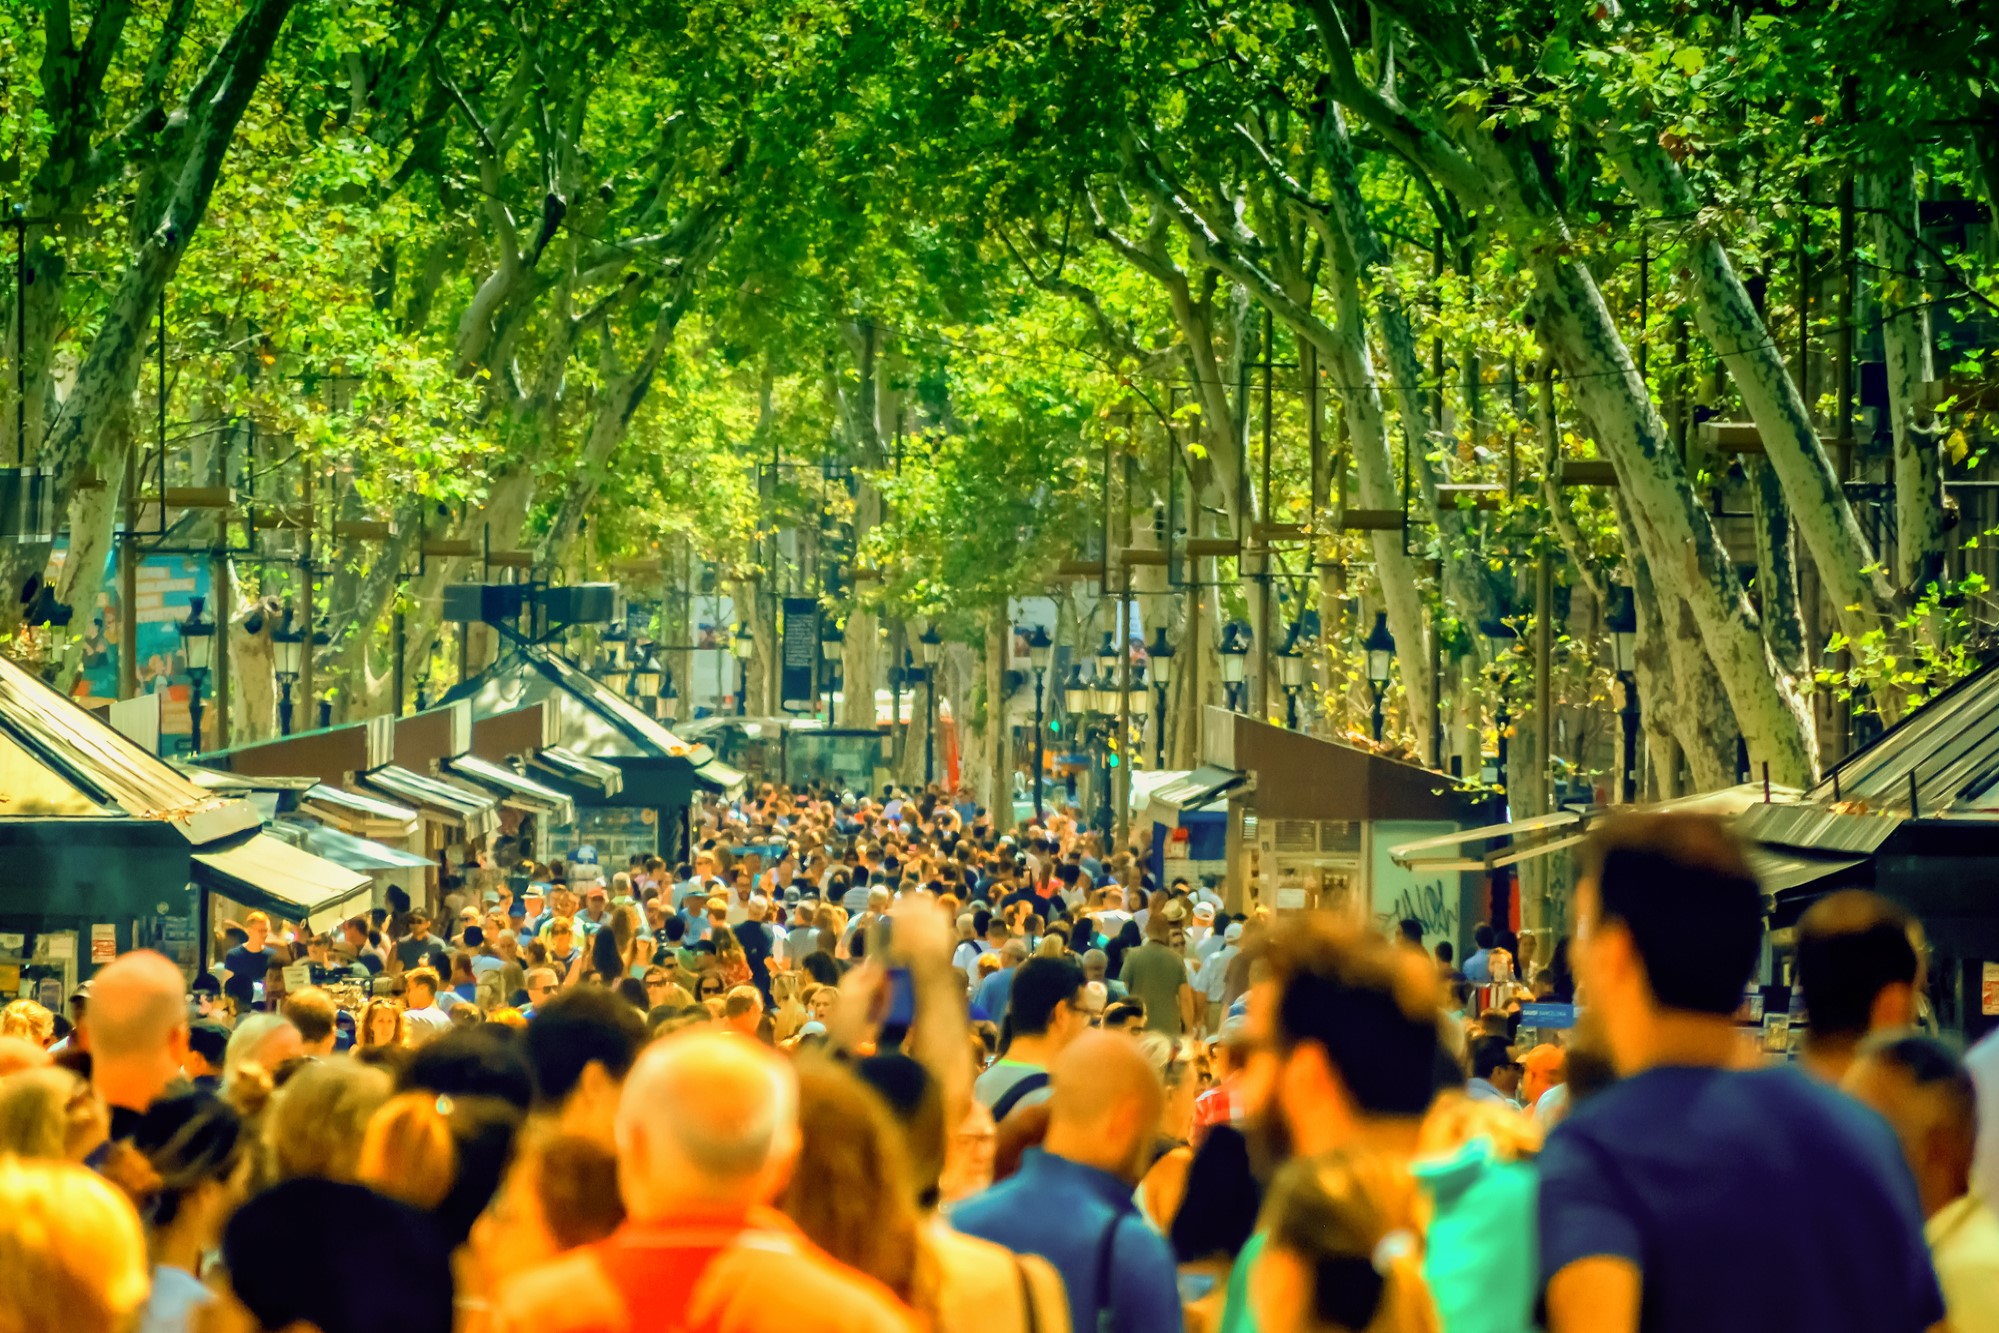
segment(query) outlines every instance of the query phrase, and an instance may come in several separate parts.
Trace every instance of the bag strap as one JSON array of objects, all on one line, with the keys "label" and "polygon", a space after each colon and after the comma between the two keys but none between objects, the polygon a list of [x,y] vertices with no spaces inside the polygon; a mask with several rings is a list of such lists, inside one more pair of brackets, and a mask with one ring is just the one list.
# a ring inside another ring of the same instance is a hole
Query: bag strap
[{"label": "bag strap", "polygon": [[1027,1096],[1049,1085],[1050,1075],[1045,1071],[1038,1070],[1024,1076],[1010,1087],[993,1105],[991,1112],[996,1127]]},{"label": "bag strap", "polygon": [[1113,1325],[1113,1311],[1111,1283],[1115,1244],[1125,1213],[1118,1212],[1106,1228],[1098,1251],[1096,1287],[1097,1333],[1109,1333]]},{"label": "bag strap", "polygon": [[1040,1323],[1036,1296],[1024,1258],[1016,1253],[1013,1258],[1017,1278],[1021,1291],[1025,1324],[1025,1333],[1040,1333]]}]

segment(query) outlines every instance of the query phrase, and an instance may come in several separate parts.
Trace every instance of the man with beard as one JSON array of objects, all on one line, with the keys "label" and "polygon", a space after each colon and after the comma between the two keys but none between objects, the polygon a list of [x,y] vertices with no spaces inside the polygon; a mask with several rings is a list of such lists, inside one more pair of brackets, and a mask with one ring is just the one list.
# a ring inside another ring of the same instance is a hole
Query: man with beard
[{"label": "man with beard", "polygon": [[[1259,1176],[1267,1181],[1287,1159],[1353,1148],[1408,1164],[1433,1203],[1424,1262],[1444,1333],[1467,1328],[1531,1327],[1535,1272],[1532,1236],[1516,1220],[1532,1213],[1533,1179],[1526,1166],[1497,1160],[1492,1143],[1476,1136],[1449,1158],[1417,1163],[1418,1143],[1444,1067],[1434,968],[1426,959],[1329,915],[1289,921],[1285,930],[1268,938],[1252,984],[1235,1088]],[[1248,1299],[1249,1276],[1265,1243],[1261,1232],[1243,1248],[1230,1279],[1221,1333],[1255,1333]]]}]

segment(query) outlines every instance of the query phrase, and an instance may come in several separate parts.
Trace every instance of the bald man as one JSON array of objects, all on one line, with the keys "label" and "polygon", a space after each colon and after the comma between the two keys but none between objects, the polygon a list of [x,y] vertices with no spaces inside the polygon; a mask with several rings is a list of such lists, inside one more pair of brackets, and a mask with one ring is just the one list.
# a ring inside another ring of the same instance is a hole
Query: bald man
[{"label": "bald man", "polygon": [[1978,1131],[1976,1089],[1957,1052],[1935,1038],[1909,1033],[1879,1035],[1864,1040],[1841,1086],[1880,1113],[1894,1129],[1910,1166],[1925,1223],[1924,1230],[1945,1303],[1951,1333],[1992,1333],[1999,1328],[1999,1220],[1989,1203],[1971,1189],[1971,1170]]},{"label": "bald man", "polygon": [[1080,1330],[1110,1329],[1114,1333],[1172,1333],[1182,1327],[1174,1257],[1163,1239],[1137,1213],[1132,1190],[1148,1164],[1165,1094],[1157,1074],[1130,1035],[1096,1029],[1067,1044],[1052,1063],[1048,1131],[1041,1147],[1027,1150],[1020,1170],[1003,1182],[956,1207],[951,1220],[959,1230],[1050,1261],[1063,1276],[1071,1307],[1071,1327]]},{"label": "bald man", "polygon": [[123,954],[97,972],[92,980],[90,1001],[82,1024],[92,1061],[92,1082],[110,1109],[112,1140],[129,1139],[148,1107],[179,1077],[188,1046],[189,1024],[186,981],[179,969],[163,955],[149,950]]},{"label": "bald man", "polygon": [[498,1293],[495,1333],[634,1333],[641,1328],[697,1328],[718,1333],[792,1333],[807,1328],[835,1333],[914,1330],[913,1316],[884,1286],[831,1260],[770,1205],[788,1182],[799,1148],[797,1081],[787,1061],[754,1041],[727,1030],[695,1029],[670,1036],[644,1050],[625,1082],[615,1128],[626,1221],[615,1234],[514,1279]]}]

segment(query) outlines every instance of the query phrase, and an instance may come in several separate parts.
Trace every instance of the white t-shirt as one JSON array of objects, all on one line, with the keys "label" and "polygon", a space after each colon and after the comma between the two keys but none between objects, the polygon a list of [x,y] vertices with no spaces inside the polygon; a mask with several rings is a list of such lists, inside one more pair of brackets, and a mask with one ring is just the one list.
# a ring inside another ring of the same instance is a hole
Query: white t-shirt
[{"label": "white t-shirt", "polygon": [[447,1013],[437,1007],[434,1000],[431,1005],[423,1008],[413,1008],[406,1011],[405,1020],[411,1046],[423,1044],[450,1030],[452,1022]]}]

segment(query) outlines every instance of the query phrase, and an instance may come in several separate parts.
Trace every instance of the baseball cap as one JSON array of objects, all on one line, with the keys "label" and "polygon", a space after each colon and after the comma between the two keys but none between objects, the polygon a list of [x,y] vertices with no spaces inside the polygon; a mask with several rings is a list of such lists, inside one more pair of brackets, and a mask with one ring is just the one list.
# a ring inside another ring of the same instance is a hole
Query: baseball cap
[{"label": "baseball cap", "polygon": [[1245,930],[1242,922],[1231,922],[1224,930],[1224,943],[1234,943],[1239,942]]},{"label": "baseball cap", "polygon": [[1215,909],[1213,905],[1202,901],[1194,907],[1193,914],[1196,919],[1212,922],[1215,917]]}]

